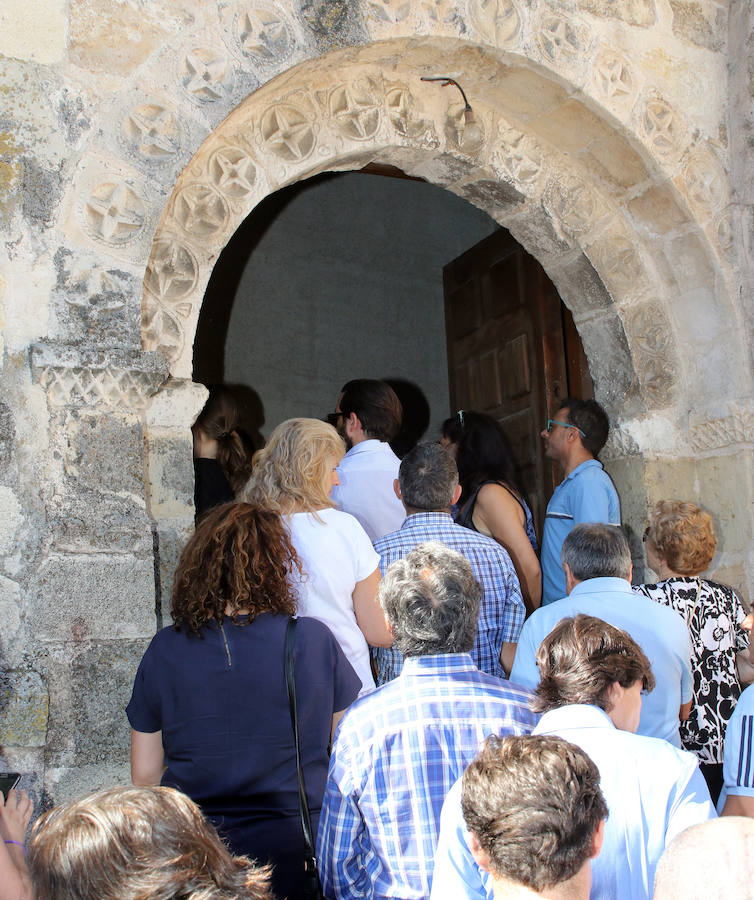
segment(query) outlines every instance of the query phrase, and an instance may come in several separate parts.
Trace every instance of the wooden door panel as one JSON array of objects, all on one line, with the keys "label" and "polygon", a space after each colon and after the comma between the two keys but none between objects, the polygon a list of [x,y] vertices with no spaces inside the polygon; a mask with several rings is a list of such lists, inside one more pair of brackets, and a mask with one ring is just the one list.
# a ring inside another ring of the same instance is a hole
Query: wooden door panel
[{"label": "wooden door panel", "polygon": [[444,267],[445,304],[451,413],[461,409],[474,409],[493,415],[503,426],[518,466],[520,482],[541,534],[545,509],[560,474],[545,457],[540,432],[549,413],[570,390],[577,396],[591,396],[591,380],[574,323],[541,266],[503,229],[499,230]]}]

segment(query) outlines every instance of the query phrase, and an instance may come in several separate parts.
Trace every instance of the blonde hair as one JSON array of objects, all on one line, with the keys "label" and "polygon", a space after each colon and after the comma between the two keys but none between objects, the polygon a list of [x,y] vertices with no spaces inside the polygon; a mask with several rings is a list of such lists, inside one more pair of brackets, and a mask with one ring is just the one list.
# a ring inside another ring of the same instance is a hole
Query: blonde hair
[{"label": "blonde hair", "polygon": [[717,541],[711,516],[693,503],[675,500],[661,500],[650,511],[647,535],[656,550],[665,561],[670,570],[684,576],[694,576],[705,570],[709,565],[715,553]]},{"label": "blonde hair", "polygon": [[254,453],[252,475],[242,493],[243,499],[277,513],[308,512],[335,506],[325,486],[325,479],[329,465],[340,462],[345,452],[344,442],[332,425],[317,420],[306,418],[293,418],[283,422],[275,428],[265,447]]},{"label": "blonde hair", "polygon": [[159,787],[120,787],[95,793],[66,806],[54,808],[42,816],[35,824],[29,846],[29,863],[35,898],[39,900],[174,900],[177,896],[189,900],[273,900],[269,883],[270,867],[256,868],[247,857],[233,857],[194,802],[176,789]]}]

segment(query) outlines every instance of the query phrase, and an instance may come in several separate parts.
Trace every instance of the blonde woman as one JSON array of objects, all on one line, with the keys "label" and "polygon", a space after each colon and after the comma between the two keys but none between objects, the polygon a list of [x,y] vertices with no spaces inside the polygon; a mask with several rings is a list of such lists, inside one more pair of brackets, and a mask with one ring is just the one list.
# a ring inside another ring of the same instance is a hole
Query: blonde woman
[{"label": "blonde woman", "polygon": [[273,432],[266,446],[254,455],[252,475],[243,493],[244,499],[281,514],[288,525],[293,545],[302,564],[303,574],[297,585],[299,614],[318,619],[330,628],[362,683],[362,692],[375,687],[370,665],[368,645],[386,647],[392,645],[392,638],[376,596],[380,579],[379,558],[363,528],[354,517],[336,509],[329,493],[339,481],[336,469],[345,453],[344,442],[332,426],[314,419],[296,418],[281,423]]},{"label": "blonde woman", "polygon": [[748,640],[743,627],[745,613],[739,598],[730,587],[701,578],[699,574],[707,569],[714,555],[717,541],[710,515],[691,502],[666,500],[658,502],[650,511],[649,524],[644,535],[647,563],[660,579],[656,584],[644,584],[633,589],[673,609],[685,620],[691,637],[694,686],[692,709],[688,719],[680,723],[682,746],[696,754],[715,803],[722,785],[723,739],[726,726],[741,692],[736,666],[736,653],[747,648]]}]

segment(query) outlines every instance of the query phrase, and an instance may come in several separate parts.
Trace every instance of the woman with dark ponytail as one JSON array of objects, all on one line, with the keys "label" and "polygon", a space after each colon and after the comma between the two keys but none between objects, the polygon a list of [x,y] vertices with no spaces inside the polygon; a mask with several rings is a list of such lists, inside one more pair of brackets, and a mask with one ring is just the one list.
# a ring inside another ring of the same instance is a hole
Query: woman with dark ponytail
[{"label": "woman with dark ponytail", "polygon": [[251,472],[251,457],[238,430],[240,419],[237,401],[229,389],[221,386],[212,386],[206,403],[192,427],[194,448],[195,490],[195,507],[197,520],[211,508],[233,500],[238,492],[247,482]]}]

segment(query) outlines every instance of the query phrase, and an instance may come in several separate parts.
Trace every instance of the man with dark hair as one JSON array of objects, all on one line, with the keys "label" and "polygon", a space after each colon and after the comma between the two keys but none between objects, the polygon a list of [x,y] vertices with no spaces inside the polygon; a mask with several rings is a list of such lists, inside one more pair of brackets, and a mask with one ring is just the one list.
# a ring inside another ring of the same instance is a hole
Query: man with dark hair
[{"label": "man with dark hair", "polygon": [[399,677],[357,700],[347,711],[337,731],[320,818],[317,854],[326,898],[423,898],[429,896],[441,805],[449,788],[460,776],[488,734],[527,734],[537,719],[528,707],[530,693],[479,671],[468,656],[475,638],[481,591],[465,558],[440,543],[425,543],[388,567],[378,594],[405,662]]},{"label": "man with dark hair", "polygon": [[347,452],[337,469],[339,481],[330,495],[339,508],[357,518],[372,541],[399,527],[405,517],[403,506],[394,494],[393,483],[398,474],[399,460],[388,444],[397,434],[401,424],[402,412],[401,403],[392,388],[383,381],[368,379],[355,379],[343,385],[334,413],[328,415],[327,420],[336,427],[346,443]]},{"label": "man with dark hair", "polygon": [[541,642],[562,619],[581,613],[597,617],[628,632],[648,656],[658,685],[643,705],[639,734],[662,738],[680,748],[679,720],[688,717],[693,691],[693,679],[690,666],[691,650],[689,635],[685,622],[677,612],[631,591],[632,562],[627,539],[619,527],[602,524],[579,524],[569,533],[562,546],[562,558],[568,596],[536,611],[525,623],[520,634],[511,679],[526,687],[535,688],[539,681],[535,655]]},{"label": "man with dark hair", "polygon": [[[580,615],[562,620],[543,641],[536,656],[541,678],[532,708],[543,714],[532,734],[556,736],[580,747],[593,761],[600,771],[601,786],[609,811],[601,854],[592,862],[592,897],[601,900],[650,900],[654,871],[667,845],[680,831],[715,816],[707,787],[693,754],[671,746],[667,741],[636,735],[645,691],[651,698],[655,683],[648,657],[626,631],[620,630],[595,617]],[[455,785],[449,793],[442,814],[431,900],[484,900],[492,895],[492,884],[473,859],[461,813],[461,786]]]},{"label": "man with dark hair", "polygon": [[620,506],[618,496],[612,481],[596,458],[608,438],[609,420],[603,408],[594,400],[579,400],[568,397],[561,402],[553,418],[549,419],[541,435],[545,443],[545,455],[559,464],[565,477],[555,490],[547,508],[542,544],[541,559],[543,591],[542,607],[565,597],[566,587],[560,562],[560,554],[563,541],[574,525],[584,522],[597,522],[620,525]]},{"label": "man with dark hair", "polygon": [[463,774],[461,804],[470,839],[470,850],[477,864],[491,876],[494,893],[497,899],[545,895],[552,900],[589,900],[591,884],[591,860],[600,853],[608,810],[600,788],[600,775],[594,763],[579,747],[553,736],[499,737],[492,735]]},{"label": "man with dark hair", "polygon": [[[460,494],[456,463],[443,447],[436,443],[417,444],[402,460],[394,487],[405,508],[407,516],[400,529],[377,540],[374,545],[381,559],[380,568],[383,575],[390,565],[422,542],[438,541],[464,555],[470,562],[473,574],[483,590],[476,637],[471,653],[474,664],[484,673],[506,678],[512,666],[518,635],[524,622],[525,610],[517,575],[507,551],[491,538],[455,524],[449,510]],[[401,653],[395,648],[377,648],[373,653],[377,670],[377,684],[384,684],[399,674],[403,661]]]}]

